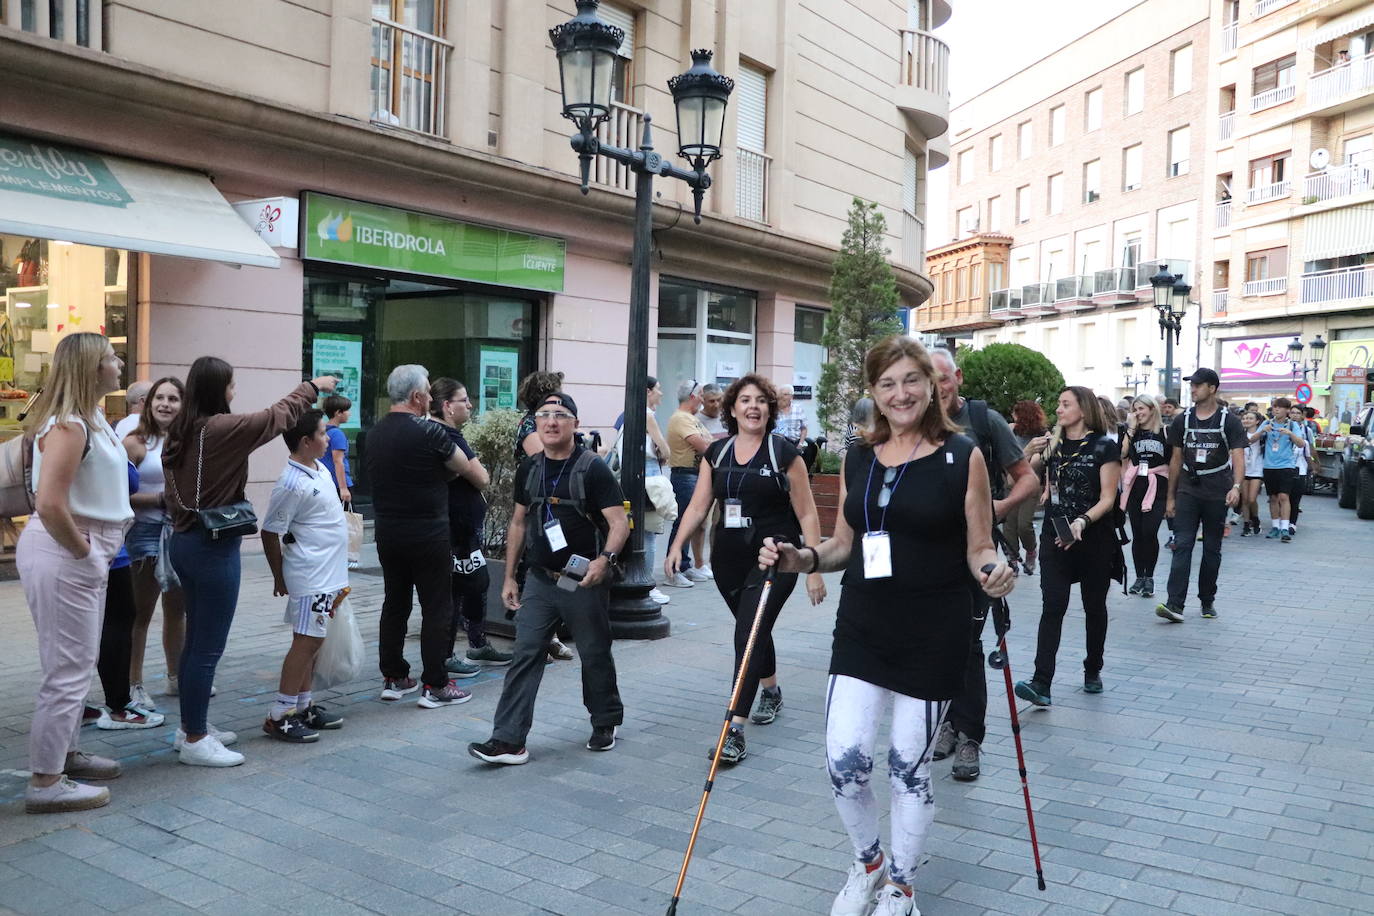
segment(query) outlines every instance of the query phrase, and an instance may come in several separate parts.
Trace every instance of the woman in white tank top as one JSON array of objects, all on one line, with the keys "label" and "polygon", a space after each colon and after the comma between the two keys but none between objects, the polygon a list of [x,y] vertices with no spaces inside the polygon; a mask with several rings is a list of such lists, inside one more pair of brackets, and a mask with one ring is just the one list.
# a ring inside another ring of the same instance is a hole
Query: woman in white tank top
[{"label": "woman in white tank top", "polygon": [[125,538],[133,569],[135,610],[130,671],[130,691],[133,704],[150,712],[158,709],[144,685],[144,664],[148,631],[160,595],[163,609],[162,639],[167,673],[164,694],[174,696],[178,691],[176,675],[185,634],[185,615],[182,592],[179,588],[163,593],[155,575],[163,527],[166,522],[162,452],[168,427],[181,410],[184,386],[176,377],[164,377],[154,382],[146,397],[144,409],[137,426],[124,440],[130,461],[136,466],[139,478],[139,491],[131,496],[136,521]]}]

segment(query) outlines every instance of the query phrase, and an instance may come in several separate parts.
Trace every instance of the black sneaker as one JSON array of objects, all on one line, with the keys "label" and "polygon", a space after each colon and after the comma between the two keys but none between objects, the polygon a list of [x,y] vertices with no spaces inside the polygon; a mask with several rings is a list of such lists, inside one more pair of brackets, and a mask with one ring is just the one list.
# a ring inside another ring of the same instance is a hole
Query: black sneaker
[{"label": "black sneaker", "polygon": [[[742,729],[738,726],[732,725],[729,730],[720,752],[720,763],[733,766],[744,760],[748,755],[744,734]],[[708,753],[708,760],[714,755],[714,747]]]},{"label": "black sneaker", "polygon": [[979,759],[980,743],[960,734],[956,745],[951,773],[952,778],[959,781],[973,781],[980,775]]},{"label": "black sneaker", "polygon": [[386,701],[396,701],[419,689],[420,685],[414,678],[407,677],[399,679],[388,678],[384,680],[384,687],[379,698]]},{"label": "black sneaker", "polygon": [[327,712],[325,708],[319,705],[313,704],[300,714],[307,726],[315,730],[330,730],[342,728],[344,720],[342,715]]},{"label": "black sneaker", "polygon": [[1052,705],[1050,691],[1048,687],[1033,679],[1032,680],[1019,682],[1015,685],[1015,694],[1039,707],[1048,707]]},{"label": "black sneaker", "polygon": [[586,744],[587,750],[600,751],[610,751],[616,744],[617,726],[594,726],[590,737]]},{"label": "black sneaker", "polygon": [[1155,610],[1156,615],[1163,619],[1173,622],[1183,622],[1184,618],[1183,609],[1171,605],[1166,602],[1157,606]]},{"label": "black sneaker", "polygon": [[1142,581],[1142,585],[1140,593],[1141,597],[1152,598],[1155,593],[1154,579],[1151,577],[1145,577]]},{"label": "black sneaker", "polygon": [[1201,610],[1201,617],[1205,619],[1216,619],[1218,615],[1215,606],[1211,604],[1205,604]]},{"label": "black sneaker", "polygon": [[307,725],[300,715],[288,714],[278,721],[268,717],[263,724],[263,730],[268,736],[278,740],[290,743],[310,743],[318,740],[318,732]]},{"label": "black sneaker", "polygon": [[1144,577],[1137,577],[1127,590],[1128,595],[1140,595],[1143,593]]},{"label": "black sneaker", "polygon": [[489,643],[480,647],[467,649],[466,657],[469,661],[497,666],[508,665],[513,659],[513,654],[500,651]]},{"label": "black sneaker", "polygon": [[765,688],[761,693],[758,705],[751,717],[753,723],[763,725],[772,723],[783,706],[782,694],[780,688],[775,691],[771,691]]},{"label": "black sneaker", "polygon": [[513,765],[522,765],[529,761],[528,751],[523,747],[519,747],[493,738],[481,743],[472,743],[468,745],[469,755],[490,764]]},{"label": "black sneaker", "polygon": [[1099,694],[1103,692],[1104,688],[1100,675],[1085,673],[1084,682],[1084,692],[1091,694]]},{"label": "black sneaker", "polygon": [[1286,543],[1291,542],[1292,536],[1289,530],[1286,529],[1282,531],[1280,538],[1281,542]]}]

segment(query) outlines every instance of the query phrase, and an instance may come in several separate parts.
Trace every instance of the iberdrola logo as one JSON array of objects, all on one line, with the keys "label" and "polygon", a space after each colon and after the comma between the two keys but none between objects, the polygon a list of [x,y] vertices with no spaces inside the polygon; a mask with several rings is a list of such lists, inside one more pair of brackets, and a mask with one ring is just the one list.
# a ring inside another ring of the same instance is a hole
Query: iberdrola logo
[{"label": "iberdrola logo", "polygon": [[353,233],[353,223],[351,215],[346,213],[342,216],[330,212],[317,225],[317,234],[322,241],[336,241],[347,242],[351,240]]}]

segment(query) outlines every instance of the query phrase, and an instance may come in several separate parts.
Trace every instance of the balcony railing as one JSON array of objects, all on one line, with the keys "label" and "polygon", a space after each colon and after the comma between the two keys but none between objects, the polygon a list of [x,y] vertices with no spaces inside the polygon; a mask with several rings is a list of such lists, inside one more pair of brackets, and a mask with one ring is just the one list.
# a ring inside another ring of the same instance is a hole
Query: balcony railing
[{"label": "balcony railing", "polygon": [[1094,290],[1094,276],[1090,274],[1060,278],[1055,283],[1055,304],[1058,309],[1091,307],[1091,300]]},{"label": "balcony railing", "polygon": [[103,5],[102,0],[60,0],[54,3],[49,0],[0,0],[0,24],[19,30],[84,47],[103,49]]},{"label": "balcony railing", "polygon": [[922,89],[943,97],[948,97],[949,46],[930,33],[918,30],[902,29],[903,48],[900,81],[904,85]]},{"label": "balcony railing", "polygon": [[1297,1],[1295,0],[1256,0],[1254,16],[1257,18],[1261,17],[1276,9],[1289,5]]},{"label": "balcony railing", "polygon": [[1009,288],[989,292],[989,314],[993,319],[1004,320],[1020,317],[1021,300],[1022,292],[1021,288]]},{"label": "balcony railing", "polygon": [[1229,295],[1229,289],[1217,289],[1212,292],[1212,308],[1213,314],[1226,314]]},{"label": "balcony railing", "polygon": [[1109,268],[1094,272],[1093,278],[1093,295],[1105,297],[1133,297],[1135,288],[1135,268]]},{"label": "balcony railing", "polygon": [[1235,114],[1234,110],[1220,114],[1218,121],[1218,139],[1221,141],[1229,141],[1232,137],[1234,128]]},{"label": "balcony railing", "polygon": [[1216,203],[1215,212],[1215,226],[1219,229],[1229,227],[1231,223],[1231,204],[1230,200]]},{"label": "balcony railing", "polygon": [[1340,166],[1334,166],[1322,172],[1310,174],[1304,179],[1303,203],[1311,203],[1332,199],[1370,190],[1374,185],[1374,174],[1368,166],[1358,163],[1351,163]]},{"label": "balcony railing", "polygon": [[1362,299],[1374,295],[1374,264],[1309,273],[1302,275],[1301,303],[1321,303]]},{"label": "balcony railing", "polygon": [[[597,128],[596,135],[599,142],[616,146],[623,149],[637,149],[641,143],[643,131],[644,111],[613,101],[610,105],[610,116]],[[633,173],[629,167],[603,156],[593,158],[592,177],[596,183],[625,190],[634,190]]]},{"label": "balcony railing", "polygon": [[768,223],[767,197],[770,157],[763,153],[740,147],[737,151],[736,194],[736,216],[762,223]]},{"label": "balcony railing", "polygon": [[1158,273],[1161,267],[1165,267],[1171,275],[1184,277],[1187,282],[1191,277],[1191,261],[1183,259],[1159,259],[1142,262],[1135,269],[1136,290],[1148,290],[1152,288],[1150,278]]},{"label": "balcony railing", "polygon": [[452,49],[451,43],[435,35],[414,30],[391,20],[373,18],[372,25],[371,119],[376,122],[432,135],[443,135],[445,131],[445,96],[448,56]]},{"label": "balcony railing", "polygon": [[903,212],[902,262],[922,273],[925,272],[925,258],[924,221],[911,213]]},{"label": "balcony railing", "polygon": [[1247,189],[1246,204],[1255,204],[1286,197],[1291,194],[1291,182],[1286,180],[1257,186]]},{"label": "balcony railing", "polygon": [[1243,285],[1243,295],[1249,297],[1282,294],[1287,291],[1287,278],[1287,276],[1247,281]]},{"label": "balcony railing", "polygon": [[1356,60],[1340,63],[1328,69],[1314,73],[1310,79],[1307,92],[1309,104],[1318,107],[1333,103],[1350,94],[1368,92],[1374,85],[1374,52]]},{"label": "balcony railing", "polygon": [[1277,86],[1254,95],[1251,100],[1251,112],[1257,112],[1290,101],[1295,97],[1296,85],[1291,83],[1286,85]]},{"label": "balcony railing", "polygon": [[1221,36],[1221,49],[1223,54],[1228,54],[1235,51],[1238,45],[1238,22],[1223,26]]},{"label": "balcony railing", "polygon": [[1053,310],[1055,291],[1053,283],[1047,281],[1024,285],[1021,289],[1021,310],[1023,315],[1046,314]]}]

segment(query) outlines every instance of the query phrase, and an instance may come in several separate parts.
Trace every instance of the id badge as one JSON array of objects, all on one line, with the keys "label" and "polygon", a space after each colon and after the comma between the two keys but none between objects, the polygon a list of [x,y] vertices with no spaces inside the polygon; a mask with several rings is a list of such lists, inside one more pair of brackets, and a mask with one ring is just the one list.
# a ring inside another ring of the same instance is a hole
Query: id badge
[{"label": "id badge", "polygon": [[1144,461],[1140,461],[1138,467],[1138,476],[1143,477],[1148,476],[1149,470],[1148,462]]},{"label": "id badge", "polygon": [[866,579],[886,578],[891,577],[892,572],[889,534],[884,531],[864,533],[862,544],[864,567],[864,574]]},{"label": "id badge", "polygon": [[746,521],[742,514],[742,504],[740,500],[736,499],[728,499],[724,501],[724,527],[731,529],[737,529],[746,527]]},{"label": "id badge", "polygon": [[1195,461],[1196,465],[1201,466],[1205,464],[1207,460],[1207,450],[1199,447],[1195,452]]},{"label": "id badge", "polygon": [[1050,501],[1053,506],[1060,506],[1060,494],[1057,486],[1050,486]]},{"label": "id badge", "polygon": [[552,551],[557,552],[567,547],[567,542],[561,527],[561,524],[556,518],[546,523],[544,527],[546,538]]}]

